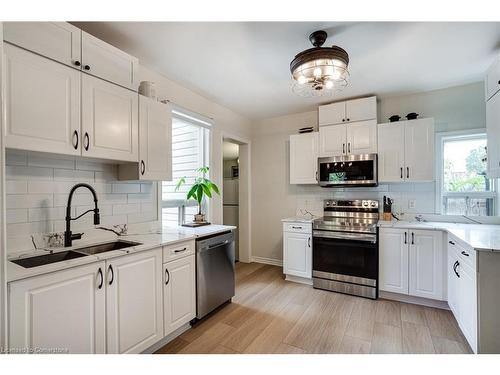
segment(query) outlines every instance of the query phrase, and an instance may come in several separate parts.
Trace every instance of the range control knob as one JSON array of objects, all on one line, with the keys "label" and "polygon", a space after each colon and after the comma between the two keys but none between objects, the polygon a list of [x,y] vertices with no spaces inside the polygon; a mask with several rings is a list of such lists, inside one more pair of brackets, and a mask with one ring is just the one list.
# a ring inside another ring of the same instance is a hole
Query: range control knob
[{"label": "range control knob", "polygon": [[366,207],[368,206],[368,202],[367,201],[363,201],[362,204],[365,208]]},{"label": "range control knob", "polygon": [[376,206],[376,202],[371,202],[371,207],[375,207]]},{"label": "range control knob", "polygon": [[330,206],[330,201],[326,201],[325,204],[326,206]]}]

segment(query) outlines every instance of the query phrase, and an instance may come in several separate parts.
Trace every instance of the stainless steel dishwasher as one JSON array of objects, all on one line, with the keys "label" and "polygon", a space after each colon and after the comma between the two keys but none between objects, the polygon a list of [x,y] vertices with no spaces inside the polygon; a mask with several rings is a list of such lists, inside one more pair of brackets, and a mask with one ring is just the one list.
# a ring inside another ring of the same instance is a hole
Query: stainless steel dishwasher
[{"label": "stainless steel dishwasher", "polygon": [[235,294],[235,273],[234,269],[235,259],[235,254],[234,233],[230,231],[196,240],[196,280],[197,302],[197,319],[201,319],[209,313],[232,298]]}]

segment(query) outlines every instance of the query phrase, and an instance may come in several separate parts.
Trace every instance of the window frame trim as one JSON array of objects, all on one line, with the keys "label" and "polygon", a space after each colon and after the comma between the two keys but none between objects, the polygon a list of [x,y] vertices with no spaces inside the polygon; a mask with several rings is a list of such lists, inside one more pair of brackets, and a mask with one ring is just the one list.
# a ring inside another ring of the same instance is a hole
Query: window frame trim
[{"label": "window frame trim", "polygon": [[443,204],[445,195],[449,197],[480,198],[494,198],[493,205],[493,215],[497,215],[498,205],[497,201],[498,199],[497,179],[490,179],[492,182],[492,191],[488,192],[445,192],[444,189],[443,173],[444,143],[449,138],[463,137],[465,139],[469,138],[470,139],[479,138],[482,136],[487,137],[487,133],[486,128],[475,128],[473,129],[468,129],[455,131],[441,132],[436,132],[435,139],[436,159],[435,157],[436,178],[435,199],[436,203],[435,208],[435,213],[439,215],[445,215]]}]

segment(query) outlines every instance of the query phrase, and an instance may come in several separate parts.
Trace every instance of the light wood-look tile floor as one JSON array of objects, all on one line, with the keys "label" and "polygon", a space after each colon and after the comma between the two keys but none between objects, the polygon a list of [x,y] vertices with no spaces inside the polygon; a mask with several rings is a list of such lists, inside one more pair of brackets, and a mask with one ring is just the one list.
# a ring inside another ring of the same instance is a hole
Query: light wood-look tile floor
[{"label": "light wood-look tile floor", "polygon": [[281,267],[252,263],[238,263],[236,267],[236,293],[232,303],[226,305],[157,351],[162,354],[173,353],[185,354],[204,353],[295,353],[472,353],[459,329],[456,321],[450,311],[379,299],[375,301],[316,289],[309,286],[284,281]]}]

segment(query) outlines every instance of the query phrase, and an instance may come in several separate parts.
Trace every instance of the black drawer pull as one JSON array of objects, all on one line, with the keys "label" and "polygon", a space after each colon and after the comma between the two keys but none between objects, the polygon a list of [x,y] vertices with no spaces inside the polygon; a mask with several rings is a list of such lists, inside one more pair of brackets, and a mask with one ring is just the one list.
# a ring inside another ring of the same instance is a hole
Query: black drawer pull
[{"label": "black drawer pull", "polygon": [[81,65],[80,61],[76,60],[75,62],[74,60],[74,65],[76,66],[80,66]]},{"label": "black drawer pull", "polygon": [[450,240],[449,242],[448,240],[449,244],[454,245],[455,245],[455,242],[454,242]]},{"label": "black drawer pull", "polygon": [[84,68],[85,70],[89,71],[90,70],[90,66],[89,65],[85,65]]},{"label": "black drawer pull", "polygon": [[165,269],[165,276],[166,280],[165,285],[169,285],[168,284],[170,280],[170,275],[168,269]]},{"label": "black drawer pull", "polygon": [[183,252],[187,250],[187,247],[185,247],[182,249],[174,250],[174,253],[179,253]]},{"label": "black drawer pull", "polygon": [[102,289],[104,281],[102,270],[100,267],[98,270],[98,274],[100,277],[100,283],[98,287],[98,289]]},{"label": "black drawer pull", "polygon": [[461,254],[465,256],[469,257],[469,254],[464,251],[462,251]]}]

